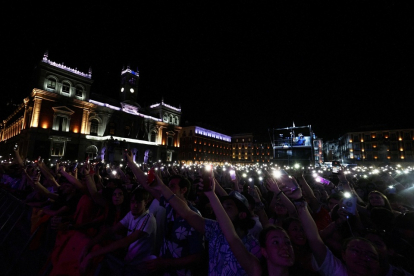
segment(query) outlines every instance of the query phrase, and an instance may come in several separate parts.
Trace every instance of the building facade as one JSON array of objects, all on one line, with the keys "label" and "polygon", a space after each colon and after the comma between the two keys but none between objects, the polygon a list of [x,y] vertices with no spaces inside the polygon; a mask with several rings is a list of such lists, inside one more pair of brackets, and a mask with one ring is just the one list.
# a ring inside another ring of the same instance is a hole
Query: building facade
[{"label": "building facade", "polygon": [[92,83],[92,71],[85,73],[51,61],[46,52],[37,69],[35,87],[11,115],[3,120],[3,127],[0,133],[0,152],[12,151],[13,146],[17,143],[23,156],[32,160],[40,156],[45,159],[83,160],[87,157],[110,162],[121,162],[123,150],[128,149],[132,151],[137,162],[151,162],[155,160],[161,160],[167,163],[177,158],[181,129],[179,125],[181,118],[181,109],[166,104],[163,100],[159,103],[146,107],[141,107],[138,103],[138,89],[139,73],[128,68],[121,71],[119,92],[113,93],[119,98],[110,98],[89,93]]},{"label": "building facade", "polygon": [[206,162],[209,163],[222,164],[231,162],[231,137],[208,129],[196,126],[182,127],[182,134],[180,140],[180,153],[179,158],[182,163],[189,164],[201,164]]},{"label": "building facade", "polygon": [[250,164],[259,162],[264,163],[270,162],[272,158],[272,147],[270,142],[266,143],[257,140],[253,133],[244,133],[242,134],[237,134],[232,136],[232,162],[242,164]]},{"label": "building facade", "polygon": [[338,150],[342,161],[347,163],[370,162],[414,162],[414,129],[395,129],[393,130],[379,130],[356,132],[349,132],[339,138]]}]

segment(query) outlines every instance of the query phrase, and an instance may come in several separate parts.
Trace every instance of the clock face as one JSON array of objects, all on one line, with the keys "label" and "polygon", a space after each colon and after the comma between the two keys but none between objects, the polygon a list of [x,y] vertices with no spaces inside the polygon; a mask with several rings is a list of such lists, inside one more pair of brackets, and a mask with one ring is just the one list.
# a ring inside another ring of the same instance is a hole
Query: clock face
[{"label": "clock face", "polygon": [[121,90],[122,93],[124,91],[124,87],[122,87]]},{"label": "clock face", "polygon": [[134,93],[134,89],[132,88],[130,88],[130,92],[133,93]]},{"label": "clock face", "polygon": [[169,116],[167,115],[169,114],[164,114],[163,119],[164,122],[168,123]]}]

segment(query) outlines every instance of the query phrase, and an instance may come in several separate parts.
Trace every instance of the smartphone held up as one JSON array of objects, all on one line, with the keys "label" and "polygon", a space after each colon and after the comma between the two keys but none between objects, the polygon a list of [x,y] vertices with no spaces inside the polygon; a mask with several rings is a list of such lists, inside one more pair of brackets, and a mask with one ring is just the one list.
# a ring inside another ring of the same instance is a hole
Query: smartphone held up
[{"label": "smartphone held up", "polygon": [[206,165],[204,168],[202,176],[203,180],[203,190],[204,192],[213,190],[212,189],[212,187],[211,183],[213,176],[213,172],[212,165]]}]

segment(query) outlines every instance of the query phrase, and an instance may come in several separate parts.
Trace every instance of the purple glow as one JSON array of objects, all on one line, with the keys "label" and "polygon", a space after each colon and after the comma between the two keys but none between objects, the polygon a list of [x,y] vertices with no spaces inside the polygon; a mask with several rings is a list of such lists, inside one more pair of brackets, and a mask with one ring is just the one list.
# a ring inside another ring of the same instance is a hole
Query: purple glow
[{"label": "purple glow", "polygon": [[46,63],[52,66],[65,70],[70,72],[81,76],[87,78],[91,79],[91,70],[89,74],[84,73],[79,71],[79,70],[68,67],[62,64],[57,63],[49,60],[47,56],[48,55],[44,55],[42,62]]},{"label": "purple glow", "polygon": [[231,142],[231,137],[226,135],[222,134],[209,130],[199,127],[196,126],[195,129],[195,133],[198,134],[209,137],[217,139],[222,140],[229,142]]}]

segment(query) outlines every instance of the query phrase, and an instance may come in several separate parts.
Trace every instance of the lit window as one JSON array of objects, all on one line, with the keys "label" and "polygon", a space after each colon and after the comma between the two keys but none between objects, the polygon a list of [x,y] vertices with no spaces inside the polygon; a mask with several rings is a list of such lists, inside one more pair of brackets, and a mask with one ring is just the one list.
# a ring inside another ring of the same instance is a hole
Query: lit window
[{"label": "lit window", "polygon": [[67,93],[69,93],[70,89],[70,84],[67,82],[63,82],[62,85],[62,92]]},{"label": "lit window", "polygon": [[90,123],[91,123],[90,128],[90,135],[97,135],[98,133],[98,129],[99,123],[96,119],[92,119]]},{"label": "lit window", "polygon": [[56,80],[52,78],[49,78],[47,81],[47,88],[52,89],[54,90],[56,87]]},{"label": "lit window", "polygon": [[78,97],[82,97],[83,95],[83,88],[80,86],[76,86],[76,96]]},{"label": "lit window", "polygon": [[67,144],[63,141],[53,141],[52,139],[51,148],[51,156],[63,156],[65,151],[65,144]]}]

